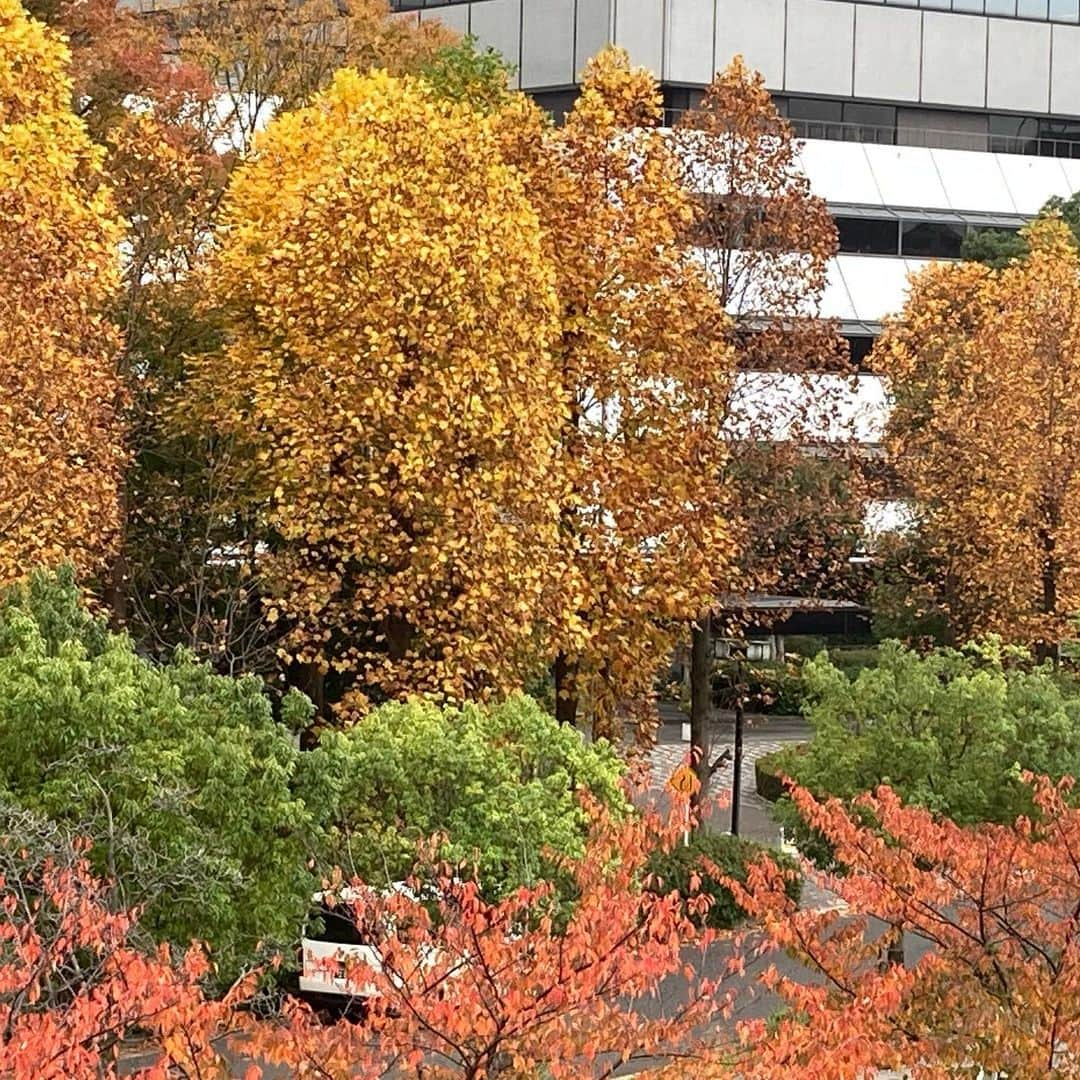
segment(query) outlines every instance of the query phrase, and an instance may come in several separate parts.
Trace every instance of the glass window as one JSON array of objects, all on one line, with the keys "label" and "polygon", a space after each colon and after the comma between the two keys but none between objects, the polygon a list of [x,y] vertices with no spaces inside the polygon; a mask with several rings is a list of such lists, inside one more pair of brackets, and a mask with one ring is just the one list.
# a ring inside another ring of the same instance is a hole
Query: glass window
[{"label": "glass window", "polygon": [[1080,157],[1080,121],[1057,119],[1039,120],[1039,138],[1038,149],[1041,156],[1073,158]]},{"label": "glass window", "polygon": [[851,364],[865,371],[867,364],[867,360],[875,342],[875,337],[868,335],[850,335],[845,338],[848,344]]},{"label": "glass window", "polygon": [[788,99],[788,117],[796,134],[801,137],[822,139],[843,138],[842,113],[842,105],[841,101],[793,97]]},{"label": "glass window", "polygon": [[960,223],[916,221],[904,221],[901,230],[901,253],[905,256],[927,258],[960,258],[965,226]]},{"label": "glass window", "polygon": [[1046,20],[1048,12],[1048,0],[1017,0],[1017,15],[1023,17]]},{"label": "glass window", "polygon": [[982,151],[986,149],[987,119],[983,114],[937,109],[902,107],[898,109],[897,130],[897,143],[906,145]]},{"label": "glass window", "polygon": [[984,0],[953,0],[953,10],[959,12],[984,13]]},{"label": "glass window", "polygon": [[843,105],[843,119],[849,136],[861,142],[884,143],[892,144],[895,140],[896,116],[896,107],[852,102]]},{"label": "glass window", "polygon": [[1050,0],[1049,9],[1050,20],[1075,23],[1080,22],[1080,0]]},{"label": "glass window", "polygon": [[1016,15],[1016,0],[986,0],[985,10],[987,15]]},{"label": "glass window", "polygon": [[989,147],[990,151],[1009,153],[1027,153],[1034,154],[1036,150],[1036,141],[1039,135],[1039,124],[1034,118],[999,114],[993,114],[988,117],[990,136]]},{"label": "glass window", "polygon": [[884,219],[837,216],[836,221],[839,239],[839,248],[841,252],[897,255],[899,250],[899,233],[898,222],[894,219]]}]

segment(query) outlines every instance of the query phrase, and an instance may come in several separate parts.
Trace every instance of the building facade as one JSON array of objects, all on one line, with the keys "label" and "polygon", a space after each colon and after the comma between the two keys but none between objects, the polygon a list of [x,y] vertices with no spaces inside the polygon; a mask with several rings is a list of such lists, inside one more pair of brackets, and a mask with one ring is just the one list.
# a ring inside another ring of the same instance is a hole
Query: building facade
[{"label": "building facade", "polygon": [[559,117],[574,101],[577,79],[586,59],[610,41],[627,49],[633,61],[648,67],[660,78],[670,119],[695,103],[711,76],[737,53],[758,70],[804,143],[803,164],[816,192],[827,200],[839,226],[841,252],[833,266],[821,314],[839,319],[857,359],[867,352],[884,316],[902,306],[907,276],[930,259],[958,258],[965,232],[982,227],[1017,229],[1053,195],[1067,196],[1080,189],[1080,0],[477,0],[449,3],[432,0],[397,0],[403,18],[437,19],[498,49],[517,68],[519,85]]}]

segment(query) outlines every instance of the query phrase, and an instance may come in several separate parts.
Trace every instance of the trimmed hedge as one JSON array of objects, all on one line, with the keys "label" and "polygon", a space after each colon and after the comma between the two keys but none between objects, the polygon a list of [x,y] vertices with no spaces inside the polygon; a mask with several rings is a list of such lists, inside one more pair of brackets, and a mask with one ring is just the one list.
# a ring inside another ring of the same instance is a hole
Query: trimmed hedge
[{"label": "trimmed hedge", "polygon": [[[693,834],[688,845],[679,845],[670,851],[654,853],[648,865],[650,891],[662,895],[676,890],[685,900],[694,895],[711,895],[713,902],[704,918],[695,917],[696,922],[717,930],[731,929],[746,919],[748,914],[736,903],[731,891],[704,870],[701,859],[707,856],[722,874],[740,882],[746,882],[748,865],[763,853],[771,856],[780,868],[792,872],[785,889],[789,896],[797,901],[801,894],[802,880],[797,864],[792,858],[764,845],[728,834],[700,832]],[[690,877],[694,872],[701,876],[700,890],[693,895],[690,891]]]}]

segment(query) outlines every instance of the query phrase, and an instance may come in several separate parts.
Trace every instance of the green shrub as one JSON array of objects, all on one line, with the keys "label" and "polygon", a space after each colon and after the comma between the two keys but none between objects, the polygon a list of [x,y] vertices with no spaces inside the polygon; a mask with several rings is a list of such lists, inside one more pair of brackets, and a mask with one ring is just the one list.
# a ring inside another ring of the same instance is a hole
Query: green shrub
[{"label": "green shrub", "polygon": [[220,975],[227,979],[250,961],[260,943],[290,948],[316,882],[306,867],[316,827],[293,786],[300,754],[291,732],[274,721],[270,702],[259,679],[221,677],[183,652],[163,667],[137,656],[127,634],[112,634],[82,607],[70,573],[34,575],[27,585],[9,591],[0,609],[0,803],[93,841],[90,857],[96,871],[114,881],[123,904],[145,908],[139,925],[159,939],[185,948],[194,938],[210,943]]},{"label": "green shrub", "polygon": [[[782,868],[796,875],[787,882],[786,891],[796,901],[801,894],[802,880],[797,874],[797,864],[789,857],[756,842],[725,834],[699,831],[691,836],[689,845],[679,845],[668,852],[656,852],[650,859],[647,870],[651,876],[648,888],[660,895],[676,890],[685,900],[697,894],[709,896],[713,901],[704,919],[697,920],[714,929],[730,929],[746,919],[746,912],[738,905],[729,889],[704,869],[702,858],[710,860],[721,874],[741,882],[746,882],[748,865],[763,853],[769,855]],[[695,872],[701,877],[700,890],[695,894],[690,891],[690,878]]]},{"label": "green shrub", "polygon": [[[928,808],[966,826],[984,821],[1008,823],[1033,812],[1030,787],[1019,776],[1023,769],[1056,777],[1080,774],[1080,695],[1049,666],[1036,666],[1030,658],[990,640],[961,650],[939,649],[923,656],[891,641],[880,646],[877,665],[849,676],[823,654],[803,666],[808,718],[814,734],[805,750],[790,760],[790,776],[817,796],[837,796],[845,800],[888,783],[907,802]],[[793,811],[781,803],[778,815],[790,828]],[[812,846],[809,836],[795,837]]]},{"label": "green shrub", "polygon": [[443,708],[419,701],[385,704],[348,730],[323,733],[319,747],[304,756],[302,790],[309,806],[318,807],[331,839],[325,859],[374,883],[401,878],[412,868],[416,842],[437,832],[446,833],[445,859],[475,865],[484,893],[493,898],[520,884],[538,880],[551,870],[544,849],[574,856],[583,851],[588,819],[579,798],[583,791],[618,812],[630,809],[621,788],[622,762],[606,742],[587,744],[575,730],[560,724],[533,699],[520,694],[498,705]]}]

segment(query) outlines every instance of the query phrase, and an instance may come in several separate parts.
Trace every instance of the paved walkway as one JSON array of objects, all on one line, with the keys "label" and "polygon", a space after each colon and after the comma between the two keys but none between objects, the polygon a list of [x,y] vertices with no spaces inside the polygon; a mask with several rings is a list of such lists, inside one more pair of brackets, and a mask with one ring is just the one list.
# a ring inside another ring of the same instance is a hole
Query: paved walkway
[{"label": "paved walkway", "polygon": [[[744,718],[743,763],[741,780],[740,835],[762,843],[778,845],[780,841],[779,828],[772,816],[772,805],[756,793],[754,762],[763,755],[808,739],[812,731],[802,717],[749,715]],[[689,743],[682,741],[682,726],[685,716],[671,703],[663,703],[657,744],[650,753],[650,790],[661,800],[667,796],[667,780],[676,769],[689,762]],[[724,803],[710,814],[705,825],[711,830],[726,832],[730,830],[732,767],[730,762],[714,775],[709,796]],[[734,751],[734,714],[717,712],[712,732],[712,753],[714,761],[727,747]],[[801,904],[805,907],[823,910],[843,905],[837,896],[805,878]]]},{"label": "paved walkway", "polygon": [[[810,735],[810,728],[801,717],[776,717],[751,715],[746,717],[744,723],[740,813],[740,834],[760,842],[779,843],[779,830],[771,816],[771,805],[756,793],[754,763],[760,757],[794,743],[806,741]],[[658,742],[650,754],[651,789],[659,793],[664,791],[667,780],[676,769],[689,761],[689,744],[682,741],[682,724],[686,717],[673,705],[665,702],[661,706],[662,723],[658,735]],[[710,794],[727,805],[716,809],[708,819],[708,828],[727,832],[730,828],[730,809],[733,765],[729,762],[716,773],[711,783]],[[734,719],[731,713],[717,712],[711,732],[713,761],[729,748],[734,753]]]}]

